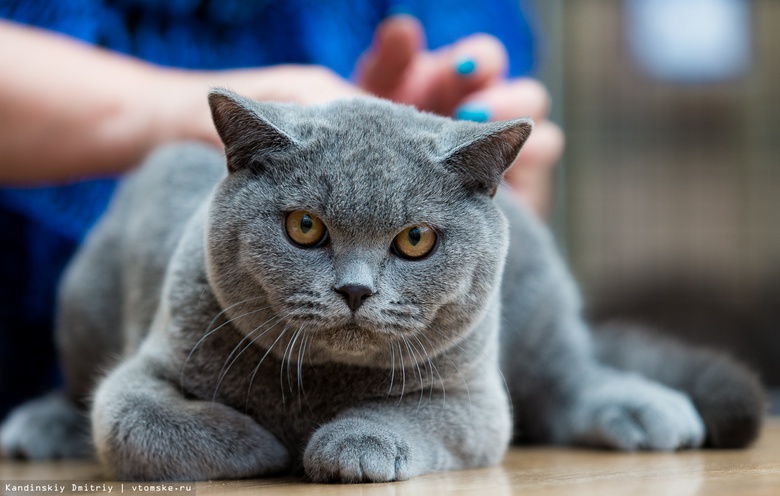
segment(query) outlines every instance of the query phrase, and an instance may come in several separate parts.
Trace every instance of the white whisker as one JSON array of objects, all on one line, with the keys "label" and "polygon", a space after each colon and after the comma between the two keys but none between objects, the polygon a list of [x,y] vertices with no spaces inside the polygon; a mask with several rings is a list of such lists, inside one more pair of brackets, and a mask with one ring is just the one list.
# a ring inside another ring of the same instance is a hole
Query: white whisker
[{"label": "white whisker", "polygon": [[270,353],[275,346],[284,335],[289,327],[289,325],[287,325],[280,334],[272,344],[267,350],[254,369],[249,382],[247,389],[247,395],[246,400],[245,411],[248,411],[249,396],[251,392],[251,388],[255,377],[259,369],[263,362]]},{"label": "white whisker", "polygon": [[299,396],[298,401],[300,405],[300,395],[303,388],[302,379],[302,366],[303,354],[309,338],[309,334],[304,332],[304,328],[302,325],[299,329],[303,334],[303,339],[298,349],[297,364],[297,380],[298,394]]},{"label": "white whisker", "polygon": [[402,339],[410,355],[410,359],[413,360],[415,366],[419,377],[420,387],[420,397],[418,401],[417,412],[419,412],[424,394],[424,385],[423,378],[419,362],[415,353],[413,350],[412,344],[407,340],[405,336],[402,336]]},{"label": "white whisker", "polygon": [[[282,403],[285,404],[284,385],[284,376],[285,360],[287,363],[287,378],[290,391],[292,394],[292,386],[290,376],[290,361],[292,357],[292,351],[295,343],[300,334],[300,326],[293,334],[283,352],[280,367],[280,386],[282,397]],[[288,356],[288,351],[289,353],[289,359]]]},{"label": "white whisker", "polygon": [[398,343],[399,358],[401,362],[402,384],[402,388],[400,396],[398,401],[397,406],[401,404],[405,390],[406,380],[406,372],[401,345]]},{"label": "white whisker", "polygon": [[[240,342],[236,346],[226,360],[219,375],[212,401],[215,401],[219,387],[222,381],[226,376],[230,369],[244,352],[248,349],[259,339],[272,329],[280,322],[294,312],[290,312],[282,317],[277,316],[273,317],[254,329],[248,334],[244,336]],[[250,341],[233,359],[227,367],[224,366],[230,359],[241,344],[249,338],[253,334],[258,331],[261,327],[275,318],[277,320],[269,327],[264,330]]]},{"label": "white whisker", "polygon": [[391,352],[391,373],[390,384],[388,390],[387,397],[389,398],[390,394],[392,393],[392,389],[394,384],[395,368],[395,354],[394,347],[392,341],[388,342]]},{"label": "white whisker", "polygon": [[[429,353],[418,336],[417,334],[413,335],[414,338],[420,346],[421,349],[425,355],[427,362],[429,366],[428,372],[431,377],[430,383],[429,398],[429,403],[432,399],[434,387],[434,382],[432,379],[433,372],[435,371],[438,377],[441,384],[442,389],[442,393],[443,403],[444,403],[446,394],[443,379],[438,369],[434,363]],[[423,334],[422,336],[430,343],[430,340]]]},{"label": "white whisker", "polygon": [[209,330],[219,317],[232,308],[236,307],[238,305],[243,304],[262,297],[253,297],[234,304],[224,309],[216,315],[208,325],[204,334],[192,348],[184,361],[181,368],[179,384],[183,388],[183,382],[186,365],[191,358],[196,349],[210,336],[228,324],[240,318],[257,313],[271,307],[269,305],[237,316],[225,322],[213,330]]}]

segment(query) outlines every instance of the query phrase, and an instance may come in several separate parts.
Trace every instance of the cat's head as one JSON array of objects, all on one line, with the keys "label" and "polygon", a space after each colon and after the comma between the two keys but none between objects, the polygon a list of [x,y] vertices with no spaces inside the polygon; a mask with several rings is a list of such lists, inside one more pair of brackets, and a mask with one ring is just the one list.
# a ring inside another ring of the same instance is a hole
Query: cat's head
[{"label": "cat's head", "polygon": [[497,293],[508,242],[507,223],[492,201],[504,171],[510,166],[533,127],[529,119],[482,124],[452,120],[376,99],[341,100],[322,106],[303,107],[289,104],[259,103],[220,89],[209,94],[215,125],[225,145],[229,174],[214,194],[209,219],[207,246],[209,279],[221,304],[240,330],[281,356],[291,336],[297,334],[310,348],[314,360],[331,360],[388,366],[391,352],[407,339],[433,355],[454,346],[482,319]]}]

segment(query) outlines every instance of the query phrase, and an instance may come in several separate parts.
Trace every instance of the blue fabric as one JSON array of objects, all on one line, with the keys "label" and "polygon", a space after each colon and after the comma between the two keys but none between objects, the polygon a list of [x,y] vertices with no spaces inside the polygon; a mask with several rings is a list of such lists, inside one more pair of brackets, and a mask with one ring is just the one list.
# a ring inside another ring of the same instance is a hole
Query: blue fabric
[{"label": "blue fabric", "polygon": [[[534,53],[530,27],[520,11],[518,0],[451,0],[445,3],[429,0],[232,0],[0,0],[0,17],[64,33],[84,41],[162,65],[196,69],[218,69],[261,66],[282,63],[308,63],[325,65],[347,78],[358,56],[369,46],[375,26],[390,12],[403,11],[416,16],[425,26],[429,48],[436,48],[475,32],[489,32],[503,41],[510,54],[510,76],[528,74],[533,67]],[[2,244],[0,251],[3,296],[0,311],[0,418],[9,404],[21,400],[23,395],[37,393],[51,376],[49,364],[53,362],[50,333],[55,285],[69,256],[107,206],[116,184],[114,178],[81,182],[66,186],[30,189],[0,189],[0,225]],[[40,351],[32,355],[28,353],[34,344]]]}]

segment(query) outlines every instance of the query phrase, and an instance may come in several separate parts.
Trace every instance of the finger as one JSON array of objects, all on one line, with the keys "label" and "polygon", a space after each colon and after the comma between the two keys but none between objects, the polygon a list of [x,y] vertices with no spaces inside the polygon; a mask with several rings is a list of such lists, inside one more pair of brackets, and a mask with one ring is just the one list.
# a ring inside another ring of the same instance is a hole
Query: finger
[{"label": "finger", "polygon": [[549,121],[545,121],[537,122],[532,133],[523,147],[509,172],[515,171],[520,172],[526,169],[549,168],[556,164],[560,159],[563,153],[565,142],[563,133],[559,126]]},{"label": "finger", "polygon": [[522,78],[500,83],[470,94],[460,103],[453,113],[456,118],[476,121],[503,120],[528,116],[535,120],[544,120],[548,114],[550,107],[550,97],[545,87],[538,81],[528,78]]},{"label": "finger", "polygon": [[541,121],[537,125],[512,166],[507,172],[505,177],[508,183],[513,186],[533,209],[543,217],[549,209],[551,191],[553,166],[560,160],[564,149],[564,135],[558,126],[548,121]]},{"label": "finger", "polygon": [[451,46],[445,47],[431,53],[427,62],[429,75],[427,109],[445,115],[451,115],[457,105],[471,94],[495,84],[505,76],[508,68],[508,58],[506,50],[502,43],[493,36],[485,34],[476,34],[462,39]]},{"label": "finger", "polygon": [[524,204],[541,219],[548,219],[551,208],[552,188],[552,175],[544,175],[540,173],[529,179],[533,182],[522,187],[509,183],[510,189],[520,201]]},{"label": "finger", "polygon": [[417,54],[423,49],[425,43],[423,28],[417,19],[409,15],[399,14],[390,17],[380,23],[375,32],[372,45],[362,57],[358,65],[357,85],[381,97],[389,97],[400,84],[404,78],[407,70]]}]

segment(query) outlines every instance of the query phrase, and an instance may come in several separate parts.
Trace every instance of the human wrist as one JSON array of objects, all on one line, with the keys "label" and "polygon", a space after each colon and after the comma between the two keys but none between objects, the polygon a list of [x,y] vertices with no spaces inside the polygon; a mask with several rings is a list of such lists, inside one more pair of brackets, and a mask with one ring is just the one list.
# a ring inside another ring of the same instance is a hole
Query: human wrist
[{"label": "human wrist", "polygon": [[338,98],[366,95],[366,94],[329,69],[320,66],[304,65],[279,65],[266,68],[241,69],[220,71],[200,71],[150,66],[147,85],[149,94],[148,111],[152,119],[150,126],[157,144],[177,140],[198,140],[221,146],[219,138],[213,125],[207,99],[208,92],[214,87],[222,87],[256,100],[267,101],[290,102],[306,105],[320,103]]},{"label": "human wrist", "polygon": [[197,140],[220,146],[220,142],[212,122],[207,101],[207,97],[210,86],[208,72],[159,67],[150,67],[148,77],[148,93],[151,97],[148,103],[148,112],[150,116],[151,139],[155,146],[174,141]]}]

